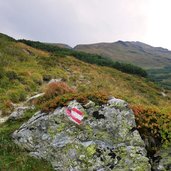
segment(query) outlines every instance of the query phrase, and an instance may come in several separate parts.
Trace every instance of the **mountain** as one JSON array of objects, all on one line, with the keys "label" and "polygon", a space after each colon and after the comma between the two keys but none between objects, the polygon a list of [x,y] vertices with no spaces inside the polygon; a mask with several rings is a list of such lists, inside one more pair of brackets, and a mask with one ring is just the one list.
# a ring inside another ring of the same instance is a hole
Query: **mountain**
[{"label": "mountain", "polygon": [[[39,98],[30,104],[32,108],[24,112],[24,117],[16,121],[8,121],[0,126],[0,167],[3,170],[53,170],[46,162],[28,156],[26,151],[14,144],[10,135],[39,110],[43,111],[45,115],[55,109],[65,106],[69,101],[74,100],[82,101],[82,106],[84,101],[91,100],[98,104],[94,107],[101,107],[107,97],[112,96],[122,99],[128,102],[130,108],[134,111],[137,127],[132,129],[138,130],[143,138],[149,139],[151,146],[148,150],[148,155],[154,154],[155,150],[163,144],[167,145],[170,141],[171,133],[170,121],[171,111],[171,91],[163,89],[147,78],[140,75],[143,70],[131,65],[124,65],[117,69],[116,65],[109,65],[112,61],[97,55],[78,52],[70,49],[64,49],[53,45],[49,45],[39,42],[30,42],[30,45],[14,39],[0,33],[0,118],[7,116],[19,105],[26,105],[29,98],[40,93],[45,93],[45,96]],[[62,84],[52,84],[48,83],[53,80],[62,81]],[[62,123],[59,131],[66,127]],[[117,105],[116,111],[120,111],[120,105]],[[87,132],[91,134],[88,127],[86,127]],[[33,127],[29,130],[34,132]],[[82,127],[77,127],[83,131]],[[129,68],[133,70],[125,70]],[[101,136],[105,139],[105,135]],[[42,121],[42,127],[44,122]],[[118,114],[118,119],[120,118]],[[131,129],[130,131],[135,131]]]},{"label": "mountain", "polygon": [[114,60],[119,61],[132,63],[141,67],[149,69],[156,68],[160,68],[166,66],[170,63],[171,63],[171,51],[168,50],[163,48],[155,47],[139,42],[131,42],[117,41],[119,42],[111,43],[101,43],[86,45],[78,45],[74,48],[75,50],[98,54],[100,55],[109,57]]},{"label": "mountain", "polygon": [[171,88],[171,51],[168,50],[160,47],[153,47],[149,45],[139,42],[117,41],[119,42],[109,43],[101,43],[86,45],[78,45],[74,48],[75,50],[90,53],[97,54],[101,55],[105,57],[110,57],[112,60],[117,61],[125,62],[129,63],[134,64],[143,68],[147,71],[150,77],[150,78],[164,86],[164,87]]}]

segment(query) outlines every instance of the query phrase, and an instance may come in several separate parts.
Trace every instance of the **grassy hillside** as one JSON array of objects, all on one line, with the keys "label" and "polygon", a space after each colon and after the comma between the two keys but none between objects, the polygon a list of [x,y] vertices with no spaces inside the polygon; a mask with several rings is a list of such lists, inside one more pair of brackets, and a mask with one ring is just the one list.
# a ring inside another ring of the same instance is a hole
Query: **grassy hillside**
[{"label": "grassy hillside", "polygon": [[[123,99],[129,102],[136,114],[137,122],[142,134],[149,132],[156,135],[155,131],[157,130],[157,135],[160,134],[164,142],[169,142],[171,138],[170,132],[170,125],[169,127],[171,112],[171,92],[169,91],[165,92],[166,96],[162,95],[163,90],[146,78],[140,77],[136,75],[125,73],[111,67],[99,66],[84,62],[70,55],[60,53],[56,51],[52,52],[48,52],[33,48],[27,45],[10,38],[4,35],[0,35],[0,81],[0,109],[4,115],[9,113],[13,108],[11,104],[14,103],[20,103],[30,96],[40,92],[44,91],[46,83],[53,78],[60,78],[73,89],[76,89],[77,94],[68,94],[60,96],[61,99],[69,100],[72,96],[77,98],[78,94],[85,96],[91,94],[99,96],[105,94]],[[38,160],[34,160],[26,155],[26,152],[19,149],[15,146],[10,137],[10,134],[32,115],[36,110],[25,112],[25,118],[16,122],[8,122],[0,126],[0,168],[7,170],[13,169],[14,170],[37,170],[35,171],[44,170],[51,170],[51,167],[42,161]],[[47,103],[56,100],[55,97],[50,99]],[[35,107],[39,109],[43,106],[39,105]],[[139,119],[145,119],[139,123]]]},{"label": "grassy hillside", "polygon": [[104,57],[99,55],[82,52],[78,52],[71,49],[65,48],[61,48],[53,44],[39,42],[27,40],[19,40],[19,42],[21,42],[33,47],[36,48],[50,52],[59,56],[59,55],[64,56],[72,56],[78,59],[91,64],[95,64],[101,66],[107,66],[113,68],[114,68],[123,72],[138,75],[143,77],[147,77],[147,75],[146,71],[139,67],[134,65],[125,63],[117,62],[112,61],[110,58]]},{"label": "grassy hillside", "polygon": [[86,45],[78,45],[73,49],[80,51],[97,54],[100,55],[109,57],[115,61],[119,61],[131,63],[146,69],[149,74],[150,78],[156,81],[160,84],[167,88],[171,88],[171,81],[170,72],[168,72],[168,68],[170,68],[171,60],[171,51],[168,50],[163,48],[157,47],[153,47],[149,45],[139,42],[129,42],[117,41],[119,42],[111,43],[102,43]]}]

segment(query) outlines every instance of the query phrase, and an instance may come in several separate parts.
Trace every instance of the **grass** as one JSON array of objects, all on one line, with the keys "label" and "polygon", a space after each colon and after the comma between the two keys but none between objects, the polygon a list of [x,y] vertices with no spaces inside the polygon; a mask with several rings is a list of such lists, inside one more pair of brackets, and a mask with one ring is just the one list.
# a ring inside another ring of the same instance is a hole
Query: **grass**
[{"label": "grass", "polygon": [[164,88],[171,89],[171,65],[169,65],[162,68],[158,69],[151,69],[147,70],[150,78],[156,82],[157,83],[163,86]]}]

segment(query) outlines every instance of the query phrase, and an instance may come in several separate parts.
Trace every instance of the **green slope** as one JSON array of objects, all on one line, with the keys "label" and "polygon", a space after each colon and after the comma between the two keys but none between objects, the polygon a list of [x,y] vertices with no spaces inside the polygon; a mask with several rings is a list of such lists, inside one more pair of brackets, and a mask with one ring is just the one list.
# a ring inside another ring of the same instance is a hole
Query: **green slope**
[{"label": "green slope", "polygon": [[19,40],[19,42],[21,42],[38,49],[45,50],[54,54],[64,56],[69,55],[74,57],[78,59],[91,64],[95,64],[101,66],[106,66],[117,69],[123,72],[138,75],[143,77],[147,77],[147,74],[145,70],[144,70],[140,67],[130,64],[118,62],[115,62],[108,58],[98,55],[95,54],[95,55],[89,53],[81,52],[74,51],[73,49],[63,48],[61,48],[53,44],[38,42],[27,40]]}]

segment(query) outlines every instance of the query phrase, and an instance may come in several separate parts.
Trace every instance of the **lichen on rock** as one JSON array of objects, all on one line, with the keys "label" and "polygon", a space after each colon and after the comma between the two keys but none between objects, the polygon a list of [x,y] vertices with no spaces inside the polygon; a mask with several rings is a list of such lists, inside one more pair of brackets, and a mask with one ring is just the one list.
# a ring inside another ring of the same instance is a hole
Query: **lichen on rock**
[{"label": "lichen on rock", "polygon": [[71,108],[74,107],[84,113],[84,118],[81,125],[76,124],[69,119],[66,113],[66,107],[58,107],[55,111],[48,113],[37,112],[29,121],[25,123],[17,130],[12,135],[16,144],[28,151],[30,155],[38,158],[42,158],[51,162],[53,167],[55,170],[74,171],[88,170],[93,171],[93,170],[104,171],[112,170],[119,171],[126,171],[130,170],[135,171],[146,171],[151,170],[149,162],[146,156],[146,151],[142,140],[138,132],[135,128],[136,126],[133,112],[128,107],[127,102],[117,99],[111,98],[108,103],[100,106],[96,106],[95,103],[91,102],[83,107],[81,104],[76,101],[71,101],[67,107]]},{"label": "lichen on rock", "polygon": [[170,171],[171,169],[171,146],[167,146],[169,147],[165,147],[161,148],[156,154],[155,153],[153,159],[154,161],[152,166],[153,170],[160,171]]}]

